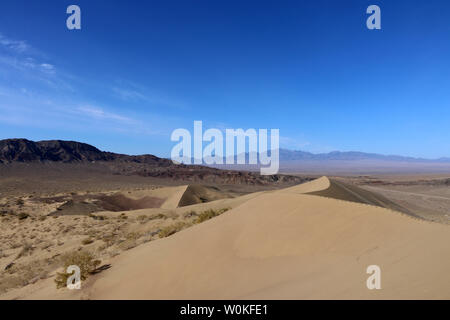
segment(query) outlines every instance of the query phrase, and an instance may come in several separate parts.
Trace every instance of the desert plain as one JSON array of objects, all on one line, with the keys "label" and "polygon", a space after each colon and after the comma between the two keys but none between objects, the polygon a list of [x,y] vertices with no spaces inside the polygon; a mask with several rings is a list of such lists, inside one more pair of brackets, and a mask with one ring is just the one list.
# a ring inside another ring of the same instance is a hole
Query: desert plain
[{"label": "desert plain", "polygon": [[[312,174],[270,181],[226,179],[227,174],[207,174],[201,179],[186,176],[164,177],[120,173],[94,163],[89,165],[71,164],[28,164],[2,165],[0,180],[0,299],[450,299],[450,176],[429,174],[321,176]],[[66,261],[84,255],[96,260],[79,290],[59,289],[55,281],[64,270]],[[368,265],[378,265],[381,271],[381,290],[369,290],[366,285]]]}]

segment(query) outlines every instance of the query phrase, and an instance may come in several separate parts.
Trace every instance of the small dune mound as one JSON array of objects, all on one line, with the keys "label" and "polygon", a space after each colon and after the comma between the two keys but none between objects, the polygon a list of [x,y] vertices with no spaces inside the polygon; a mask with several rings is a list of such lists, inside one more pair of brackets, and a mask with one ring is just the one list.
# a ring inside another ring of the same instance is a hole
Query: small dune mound
[{"label": "small dune mound", "polygon": [[101,210],[100,209],[96,204],[80,201],[69,200],[62,205],[58,207],[56,211],[50,213],[50,216],[55,216],[84,215],[88,215]]},{"label": "small dune mound", "polygon": [[307,192],[306,194],[319,196],[341,200],[371,205],[386,208],[397,211],[405,213],[412,216],[417,217],[414,213],[400,205],[388,199],[380,194],[363,189],[357,186],[352,185],[345,183],[333,179],[329,179],[329,187],[321,190],[316,190],[311,192]]},{"label": "small dune mound", "polygon": [[155,197],[147,196],[140,199],[132,199],[125,196],[121,194],[117,194],[110,196],[99,196],[97,204],[102,207],[103,210],[116,212],[123,211],[137,210],[141,209],[154,208],[159,208],[164,203],[165,199]]},{"label": "small dune mound", "polygon": [[89,199],[81,200],[70,200],[66,202],[49,215],[52,216],[77,215],[89,215],[96,212],[105,211],[117,212],[153,208],[160,208],[163,203],[164,203],[165,199],[148,196],[138,199],[132,199],[120,194],[108,195],[96,195]]},{"label": "small dune mound", "polygon": [[221,191],[217,188],[213,187],[208,187],[200,185],[189,185],[186,189],[178,204],[178,207],[182,207],[197,204],[204,203],[212,201],[221,199],[232,198],[232,195]]}]

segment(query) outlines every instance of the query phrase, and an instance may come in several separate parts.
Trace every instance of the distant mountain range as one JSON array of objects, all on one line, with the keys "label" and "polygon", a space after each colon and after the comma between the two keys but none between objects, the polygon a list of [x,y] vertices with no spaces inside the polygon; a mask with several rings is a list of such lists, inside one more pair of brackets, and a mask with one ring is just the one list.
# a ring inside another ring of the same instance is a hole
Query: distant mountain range
[{"label": "distant mountain range", "polygon": [[284,149],[280,149],[280,162],[291,161],[310,161],[314,160],[323,161],[337,160],[342,161],[374,160],[378,161],[401,162],[440,162],[444,163],[446,162],[450,162],[450,158],[429,159],[409,157],[402,156],[396,155],[384,155],[372,153],[357,152],[353,151],[348,152],[332,151],[334,152],[314,154],[309,152],[301,151],[295,151]]},{"label": "distant mountain range", "polygon": [[309,178],[285,175],[263,176],[254,172],[230,170],[222,170],[205,166],[191,166],[180,164],[174,164],[171,160],[157,157],[153,155],[141,155],[133,156],[102,151],[88,144],[72,141],[53,140],[36,142],[25,139],[9,139],[0,141],[0,159],[1,169],[10,171],[24,166],[33,168],[37,170],[51,170],[50,168],[62,168],[70,171],[74,166],[87,168],[95,170],[101,168],[102,172],[106,171],[115,175],[134,175],[165,179],[172,181],[184,181],[188,183],[208,183],[254,185],[264,186],[269,185],[276,185],[287,186],[309,181]]},{"label": "distant mountain range", "polygon": [[[145,163],[156,164],[162,166],[168,166],[172,165],[172,161],[167,159],[157,157],[153,155],[141,155],[133,156],[102,151],[89,144],[72,141],[53,140],[36,142],[25,139],[8,139],[4,140],[0,140],[0,163],[41,161],[39,162],[49,161],[69,163],[74,162],[115,161]],[[303,151],[296,151],[285,149],[279,149],[280,162],[325,161],[362,161],[366,160],[396,162],[427,163],[450,163],[450,158],[429,159],[408,157],[395,155],[384,155],[372,153],[354,152],[356,151],[346,152],[334,151],[332,152],[315,154]]]}]

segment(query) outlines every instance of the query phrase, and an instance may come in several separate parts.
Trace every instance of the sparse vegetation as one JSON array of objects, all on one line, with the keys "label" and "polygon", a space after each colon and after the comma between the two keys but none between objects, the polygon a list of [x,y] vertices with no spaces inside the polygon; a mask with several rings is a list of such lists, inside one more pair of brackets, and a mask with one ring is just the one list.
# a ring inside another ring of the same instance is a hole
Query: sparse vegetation
[{"label": "sparse vegetation", "polygon": [[187,218],[193,217],[198,215],[196,211],[192,210],[193,211],[189,211],[189,212],[184,214],[184,217]]},{"label": "sparse vegetation", "polygon": [[22,212],[17,215],[17,216],[19,220],[23,220],[28,218],[30,216],[26,213]]},{"label": "sparse vegetation", "polygon": [[146,215],[141,215],[137,217],[137,220],[142,223],[146,223],[148,220],[148,216]]},{"label": "sparse vegetation", "polygon": [[82,242],[83,245],[87,245],[93,243],[94,241],[94,239],[90,238],[85,238],[87,239],[83,239]]},{"label": "sparse vegetation", "polygon": [[167,219],[167,217],[163,214],[159,213],[159,214],[154,215],[148,218],[150,218],[150,220],[163,219]]},{"label": "sparse vegetation", "polygon": [[87,251],[76,251],[69,253],[65,254],[61,257],[61,261],[65,272],[59,273],[58,271],[55,281],[57,288],[61,288],[66,287],[67,283],[67,279],[72,275],[66,272],[67,268],[72,265],[77,265],[80,269],[81,273],[80,277],[82,281],[86,280],[88,276],[92,273],[97,269],[101,262],[100,260],[96,260],[93,254]]},{"label": "sparse vegetation", "polygon": [[150,215],[141,215],[137,217],[137,219],[140,223],[144,224],[148,222],[148,221],[160,219],[167,219],[167,216],[163,214],[159,213],[158,214]]},{"label": "sparse vegetation", "polygon": [[[217,210],[210,209],[198,214],[194,210],[184,216],[187,217],[197,216],[194,222],[196,224],[206,221],[212,218],[220,215],[229,210],[229,208],[225,208]],[[183,221],[179,221],[171,225],[164,227],[160,230],[158,234],[160,238],[164,238],[172,235],[192,225],[192,224]]]},{"label": "sparse vegetation", "polygon": [[[3,264],[0,276],[0,294],[11,289],[31,284],[56,274],[52,279],[58,288],[66,287],[68,278],[73,274],[67,274],[67,266],[76,265],[80,267],[82,281],[91,274],[101,272],[100,260],[117,255],[125,251],[155,239],[167,237],[191,226],[199,220],[203,221],[219,214],[215,211],[200,214],[200,210],[168,209],[142,211],[137,214],[126,211],[113,211],[105,213],[86,213],[82,210],[68,214],[56,210],[61,203],[69,201],[74,193],[42,194],[30,197],[29,194],[15,195],[9,198],[0,198],[0,228],[2,232],[0,236],[0,258]],[[78,196],[80,202],[87,196],[83,194]],[[93,193],[92,199],[100,195]]]},{"label": "sparse vegetation", "polygon": [[118,219],[124,220],[128,219],[128,216],[124,213],[123,213],[119,215]]},{"label": "sparse vegetation", "polygon": [[128,234],[127,234],[125,239],[119,243],[119,248],[123,250],[128,250],[137,246],[138,242],[137,244],[138,239],[142,236],[140,233],[136,232],[132,232]]},{"label": "sparse vegetation", "polygon": [[215,217],[220,215],[229,210],[229,208],[224,208],[222,209],[217,210],[211,209],[207,210],[199,214],[196,220],[195,221],[196,224],[201,223]]},{"label": "sparse vegetation", "polygon": [[182,230],[188,226],[190,225],[185,222],[178,222],[163,228],[159,231],[159,234],[158,234],[160,238],[164,238],[172,235]]}]

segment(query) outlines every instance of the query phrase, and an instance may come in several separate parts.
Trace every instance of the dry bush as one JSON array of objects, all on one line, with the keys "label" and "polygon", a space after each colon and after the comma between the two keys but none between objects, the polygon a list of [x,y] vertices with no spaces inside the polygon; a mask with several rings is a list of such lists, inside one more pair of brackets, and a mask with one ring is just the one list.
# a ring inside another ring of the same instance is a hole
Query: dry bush
[{"label": "dry bush", "polygon": [[168,219],[166,218],[168,217],[163,214],[159,213],[150,216],[146,215],[141,215],[137,217],[137,220],[143,224],[147,223],[148,221],[160,219]]},{"label": "dry bush", "polygon": [[167,219],[167,215],[166,217],[164,214],[158,213],[160,214],[152,215],[153,216],[149,217],[149,220],[163,219]]},{"label": "dry bush", "polygon": [[107,234],[103,236],[101,240],[104,241],[107,247],[112,246],[116,241],[117,236],[113,234]]},{"label": "dry bush", "polygon": [[128,219],[128,216],[124,213],[123,213],[119,215],[118,219],[120,220],[124,220]]},{"label": "dry bush", "polygon": [[224,208],[222,209],[216,210],[210,209],[200,213],[195,221],[196,224],[201,223],[208,220],[220,215],[229,210],[229,208]]},{"label": "dry bush", "polygon": [[193,211],[190,211],[184,214],[185,219],[186,218],[190,218],[198,215],[197,212],[192,210]]},{"label": "dry bush", "polygon": [[120,245],[118,245],[121,250],[128,250],[137,246],[138,244],[138,239],[143,235],[137,232],[131,232],[126,235],[126,239],[123,241],[118,244]]},{"label": "dry bush", "polygon": [[23,220],[28,218],[30,216],[26,213],[21,212],[21,214],[20,212],[17,216],[19,220]]},{"label": "dry bush", "polygon": [[149,217],[146,215],[141,215],[137,217],[137,221],[138,221],[142,224],[144,224],[149,221]]},{"label": "dry bush", "polygon": [[57,288],[61,288],[66,287],[67,283],[67,279],[72,275],[66,272],[67,268],[72,265],[75,265],[79,267],[81,272],[80,278],[83,281],[99,266],[101,262],[100,260],[96,260],[94,255],[87,251],[76,251],[64,254],[61,258],[61,262],[65,271],[61,273],[58,272],[55,281]]},{"label": "dry bush", "polygon": [[81,243],[84,245],[86,245],[90,244],[94,242],[94,239],[90,238],[85,238],[87,239],[83,239]]},{"label": "dry bush", "polygon": [[136,240],[140,238],[141,237],[141,233],[137,232],[131,232],[126,235],[126,239],[129,240]]},{"label": "dry bush", "polygon": [[159,234],[158,234],[160,238],[164,238],[174,234],[180,231],[189,226],[190,226],[188,223],[184,222],[178,222],[163,228],[159,231]]}]

